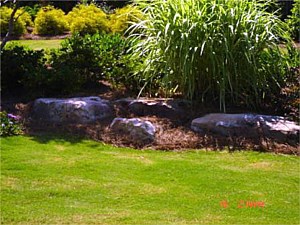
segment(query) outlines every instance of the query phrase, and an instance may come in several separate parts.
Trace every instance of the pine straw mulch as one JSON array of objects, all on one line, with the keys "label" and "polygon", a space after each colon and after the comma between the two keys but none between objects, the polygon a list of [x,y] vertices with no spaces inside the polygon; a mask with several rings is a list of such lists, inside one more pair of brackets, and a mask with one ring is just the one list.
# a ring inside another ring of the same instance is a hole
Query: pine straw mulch
[{"label": "pine straw mulch", "polygon": [[[108,118],[99,122],[91,124],[57,124],[33,121],[28,116],[28,110],[31,104],[20,104],[15,108],[19,108],[19,112],[22,112],[25,119],[25,133],[31,135],[50,134],[67,134],[87,138],[121,147],[129,147],[139,149],[148,149],[174,151],[181,151],[190,149],[221,150],[227,150],[231,152],[241,150],[252,150],[262,152],[268,152],[288,154],[300,155],[299,143],[277,143],[272,140],[263,137],[257,138],[231,137],[224,137],[214,134],[199,134],[192,131],[189,127],[192,118],[181,121],[177,118],[166,118],[155,116],[139,116],[139,118],[147,120],[153,123],[157,129],[155,141],[151,143],[143,143],[133,139],[121,133],[117,133],[112,131],[109,126],[114,117]],[[134,117],[134,115],[125,114],[121,112],[116,116],[120,117],[124,116],[129,117]]]}]

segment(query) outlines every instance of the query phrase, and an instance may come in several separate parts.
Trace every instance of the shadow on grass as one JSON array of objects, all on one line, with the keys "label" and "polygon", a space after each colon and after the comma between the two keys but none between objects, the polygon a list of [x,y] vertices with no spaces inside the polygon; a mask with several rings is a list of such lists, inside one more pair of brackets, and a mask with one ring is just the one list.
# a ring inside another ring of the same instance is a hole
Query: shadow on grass
[{"label": "shadow on grass", "polygon": [[47,132],[43,132],[41,133],[34,133],[28,134],[28,135],[32,140],[42,144],[46,144],[50,142],[62,143],[66,143],[67,142],[72,144],[76,144],[81,143],[85,140],[87,139],[82,136],[78,135],[74,135],[63,133],[58,132],[54,133]]}]

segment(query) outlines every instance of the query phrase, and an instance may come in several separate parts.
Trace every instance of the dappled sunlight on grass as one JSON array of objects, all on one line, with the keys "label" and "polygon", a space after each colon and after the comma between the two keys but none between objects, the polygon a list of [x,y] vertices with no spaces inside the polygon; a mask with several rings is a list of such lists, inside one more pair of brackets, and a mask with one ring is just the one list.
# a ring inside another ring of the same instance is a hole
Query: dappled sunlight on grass
[{"label": "dappled sunlight on grass", "polygon": [[49,49],[55,49],[59,48],[61,43],[64,40],[60,39],[55,39],[57,40],[21,40],[13,41],[11,42],[16,43],[27,46],[34,50]]}]

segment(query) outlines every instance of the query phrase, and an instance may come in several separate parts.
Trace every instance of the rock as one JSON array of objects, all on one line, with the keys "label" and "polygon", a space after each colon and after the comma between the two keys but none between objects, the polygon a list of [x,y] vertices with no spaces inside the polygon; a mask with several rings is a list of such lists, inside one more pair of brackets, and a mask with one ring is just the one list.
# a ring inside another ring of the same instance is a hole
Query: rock
[{"label": "rock", "polygon": [[191,125],[191,129],[197,132],[203,133],[206,132],[211,132],[219,134],[225,136],[233,136],[256,137],[260,137],[262,136],[274,139],[280,142],[288,142],[292,140],[299,142],[299,138],[300,128],[296,123],[287,120],[283,117],[275,116],[262,115],[248,114],[226,114],[219,113],[215,114],[208,114],[203,117],[194,119]]},{"label": "rock", "polygon": [[150,142],[154,140],[156,131],[155,127],[152,123],[148,121],[144,121],[140,119],[136,118],[126,119],[128,118],[115,118],[112,122],[110,126],[112,130],[116,131],[121,132],[126,135],[128,135],[137,142]]},{"label": "rock", "polygon": [[114,102],[117,104],[125,108],[132,113],[138,116],[144,116],[155,115],[161,117],[165,117],[170,118],[179,117],[186,113],[186,109],[190,106],[190,102],[184,100],[166,99],[121,99]]},{"label": "rock", "polygon": [[83,97],[63,99],[51,98],[42,98],[35,100],[33,107],[33,118],[43,120],[50,122],[63,123],[88,123],[103,119],[107,117],[112,116],[113,112],[109,102],[98,97],[90,96],[92,97]]}]

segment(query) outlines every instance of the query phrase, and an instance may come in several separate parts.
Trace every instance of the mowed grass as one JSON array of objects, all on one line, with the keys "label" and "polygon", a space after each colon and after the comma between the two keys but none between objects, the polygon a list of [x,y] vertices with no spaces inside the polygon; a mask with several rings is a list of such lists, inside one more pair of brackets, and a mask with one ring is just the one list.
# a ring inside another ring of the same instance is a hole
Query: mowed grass
[{"label": "mowed grass", "polygon": [[[2,138],[1,145],[1,224],[299,224],[300,220],[299,183],[299,158],[295,156],[281,155],[253,152],[213,152],[201,150],[197,151],[171,152],[148,150],[135,150],[127,148],[117,148],[113,146],[73,137],[69,138],[56,136],[44,136],[26,137],[16,137]],[[264,202],[264,207],[247,207],[248,202]]]},{"label": "mowed grass", "polygon": [[55,49],[59,48],[61,43],[64,40],[60,39],[57,39],[53,40],[23,40],[11,41],[19,44],[27,46],[34,50],[49,49]]}]

